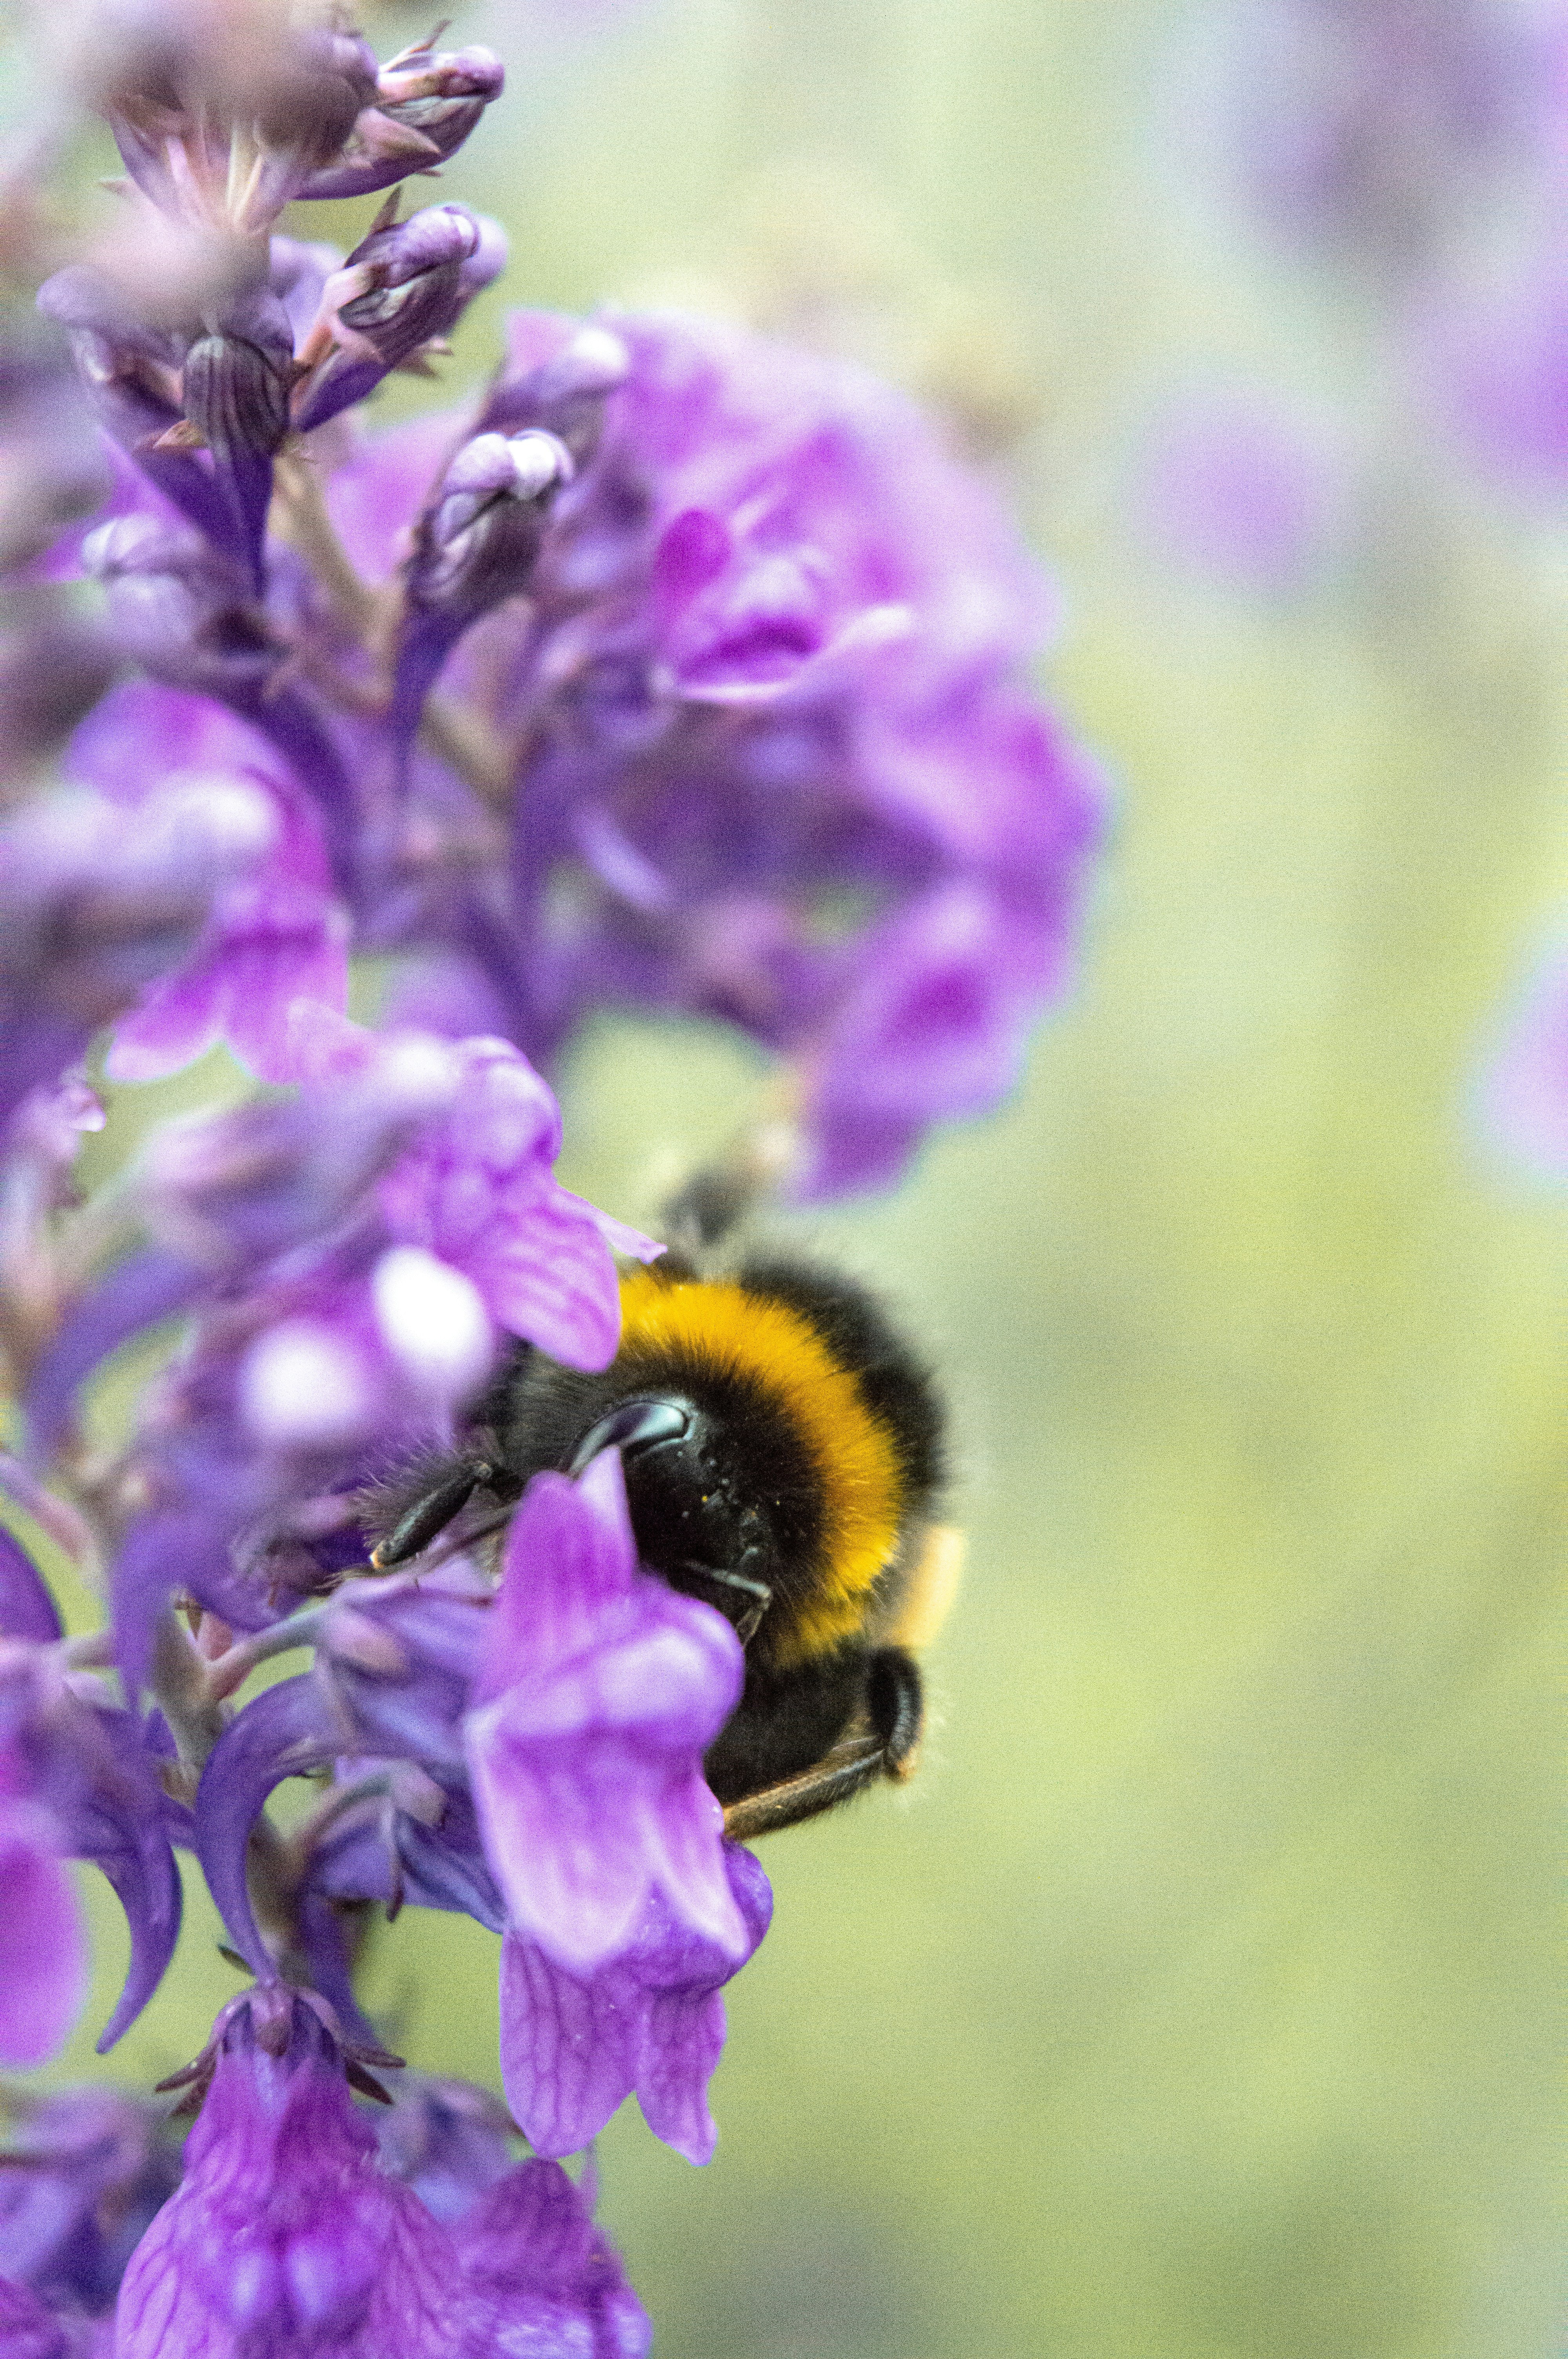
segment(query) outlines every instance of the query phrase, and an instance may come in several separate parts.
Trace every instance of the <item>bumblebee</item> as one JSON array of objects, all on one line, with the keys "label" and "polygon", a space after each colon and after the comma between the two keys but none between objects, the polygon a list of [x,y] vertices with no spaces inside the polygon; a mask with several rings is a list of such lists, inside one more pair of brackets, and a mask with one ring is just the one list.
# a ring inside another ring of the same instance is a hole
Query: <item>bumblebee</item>
[{"label": "bumblebee", "polygon": [[746,1678],[739,1704],[705,1756],[705,1777],[725,1809],[726,1833],[741,1841],[813,1817],[883,1776],[903,1781],[914,1768],[924,1713],[915,1651],[942,1615],[957,1577],[959,1538],[933,1519],[944,1472],[941,1409],[930,1375],[860,1285],[799,1260],[752,1258],[717,1277],[674,1251],[622,1280],[621,1347],[606,1371],[584,1375],[522,1346],[475,1411],[467,1448],[414,1478],[379,1518],[384,1533],[371,1560],[379,1571],[408,1563],[449,1527],[457,1539],[500,1528],[531,1476],[548,1468],[577,1474],[605,1447],[621,1450],[633,1527],[644,1567],[726,1614],[746,1648]]}]

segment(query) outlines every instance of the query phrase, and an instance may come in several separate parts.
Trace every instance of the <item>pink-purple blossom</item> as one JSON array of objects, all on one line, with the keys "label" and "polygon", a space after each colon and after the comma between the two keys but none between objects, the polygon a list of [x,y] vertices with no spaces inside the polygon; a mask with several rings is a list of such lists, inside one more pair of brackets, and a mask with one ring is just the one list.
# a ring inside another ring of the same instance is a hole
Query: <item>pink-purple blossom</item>
[{"label": "pink-purple blossom", "polygon": [[584,2147],[633,2088],[654,2132],[696,2162],[708,2158],[715,2135],[704,2092],[723,2044],[721,1986],[754,1951],[772,1906],[762,1870],[722,1841],[722,1811],[702,1778],[701,1756],[738,1700],[741,1676],[741,1645],[720,1614],[640,1571],[617,1451],[603,1451],[576,1482],[544,1473],[531,1483],[509,1531],[502,1582],[464,1726],[465,1747],[486,1851],[509,1915],[502,1964],[502,2074],[515,2116],[539,2152],[558,2156]]},{"label": "pink-purple blossom", "polygon": [[38,1795],[16,1748],[0,1748],[0,2064],[16,2071],[46,2062],[70,2034],[85,2001],[89,1973],[84,1924],[61,1854],[64,1846],[60,1826]]},{"label": "pink-purple blossom", "polygon": [[603,1451],[578,1480],[544,1473],[533,1481],[509,1528],[503,1575],[463,1732],[486,1847],[515,1931],[538,1943],[568,1971],[591,1970],[630,1947],[651,1896],[659,1894],[676,1922],[738,1960],[749,1940],[723,1869],[721,1810],[701,1777],[701,1755],[740,1699],[742,1651],[730,1625],[716,1611],[639,1570],[618,1451]]},{"label": "pink-purple blossom", "polygon": [[[723,1988],[764,1938],[772,1894],[703,1777],[743,1688],[737,1629],[639,1564],[617,1449],[533,1479],[486,1458],[530,1354],[595,1373],[617,1353],[622,1262],[661,1248],[560,1186],[557,1062],[601,1010],[719,1017],[789,1067],[795,1193],[822,1197],[896,1179],[933,1125],[995,1104],[1066,980],[1104,811],[1099,777],[1033,680],[1054,602],[995,493],[910,401],[855,368],[676,316],[514,314],[504,364],[474,407],[373,437],[351,414],[392,369],[423,370],[505,259],[496,225],[447,200],[401,216],[396,186],[454,156],[503,86],[489,51],[418,42],[384,65],[347,26],[258,22],[254,42],[214,41],[201,19],[118,15],[92,81],[131,179],[121,247],[68,260],[38,299],[80,386],[59,431],[24,416],[59,364],[0,363],[0,427],[21,473],[0,542],[17,620],[0,672],[29,671],[0,752],[19,789],[0,834],[0,1318],[27,1430],[0,1468],[5,1497],[110,1593],[109,1626],[68,1636],[40,1565],[0,1530],[0,2063],[30,2066],[59,2045],[87,1987],[70,1860],[95,1864],[124,1906],[131,1966],[100,2045],[111,2045],[159,1984],[180,1929],[176,1845],[189,1849],[253,1982],[178,2085],[198,2114],[180,2169],[172,2129],[134,2101],[74,2091],[35,2106],[0,2175],[0,2349],[22,2358],[157,2359],[644,2359],[648,2324],[559,2157],[583,2147],[633,2093],[654,2133],[695,2162],[714,2148],[707,2090],[725,2037]],[[395,2071],[355,1988],[354,1927],[408,1905],[464,1912],[499,1937],[503,2106],[462,2085],[415,2082],[377,2126],[358,2102]],[[175,1073],[222,1042],[265,1089],[155,1128],[84,1207],[76,1149],[129,1084]],[[347,255],[273,234],[287,202],[391,190]],[[157,1360],[120,1444],[103,1444],[89,1387],[124,1346]],[[388,1014],[368,1027],[345,1014],[353,953],[386,962]],[[403,1556],[381,1544],[430,1512],[439,1542]],[[33,792],[32,769],[70,734],[60,785]],[[286,1780],[309,1781],[297,1813],[269,1815]]]},{"label": "pink-purple blossom", "polygon": [[328,2350],[338,2359],[504,2359],[523,2348],[600,2359],[643,2359],[647,2324],[580,2194],[552,2163],[516,2164],[452,2222],[436,2217],[412,2188],[380,2166],[375,2131],[351,2100],[342,2049],[322,2010],[276,1989],[231,2006],[215,2028],[200,2114],[187,2142],[185,2176],[132,2256],[117,2301],[115,2359],[317,2359]]},{"label": "pink-purple blossom", "polygon": [[727,1844],[722,1867],[745,1937],[740,1954],[680,1918],[657,1887],[650,1892],[622,1946],[607,1962],[572,1972],[542,1942],[511,1928],[503,1938],[501,1975],[501,2070],[512,2112],[537,2151],[548,2155],[572,2154],[589,2143],[629,2094],[634,2093],[653,2134],[695,2164],[708,2161],[719,2136],[707,2100],[708,2084],[723,2049],[726,2024],[721,1989],[759,1946],[770,1921],[773,1897],[765,1875],[751,1853]]}]

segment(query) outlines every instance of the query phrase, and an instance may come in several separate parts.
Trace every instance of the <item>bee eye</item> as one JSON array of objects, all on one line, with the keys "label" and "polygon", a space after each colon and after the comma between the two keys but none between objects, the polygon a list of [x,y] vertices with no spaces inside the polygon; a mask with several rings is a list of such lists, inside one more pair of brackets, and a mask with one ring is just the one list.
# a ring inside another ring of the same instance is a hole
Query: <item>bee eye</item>
[{"label": "bee eye", "polygon": [[593,1458],[607,1448],[618,1447],[629,1455],[684,1439],[694,1422],[694,1411],[686,1404],[669,1397],[628,1400],[599,1419],[578,1441],[565,1472],[579,1476]]}]

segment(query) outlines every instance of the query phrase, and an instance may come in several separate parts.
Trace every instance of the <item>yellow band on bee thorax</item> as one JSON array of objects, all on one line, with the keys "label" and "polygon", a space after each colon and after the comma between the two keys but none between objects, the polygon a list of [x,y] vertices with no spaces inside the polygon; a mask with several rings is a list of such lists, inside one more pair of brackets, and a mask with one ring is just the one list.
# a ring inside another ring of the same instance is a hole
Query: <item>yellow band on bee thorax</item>
[{"label": "yellow band on bee thorax", "polygon": [[818,1587],[795,1612],[791,1639],[773,1652],[780,1663],[818,1655],[860,1626],[866,1594],[894,1553],[903,1513],[904,1484],[895,1442],[885,1424],[867,1405],[853,1374],[841,1366],[808,1317],[794,1307],[726,1280],[670,1282],[651,1270],[635,1272],[622,1283],[622,1354],[667,1364],[675,1378],[684,1367],[741,1380],[773,1405],[803,1447],[821,1484],[823,1538]]}]

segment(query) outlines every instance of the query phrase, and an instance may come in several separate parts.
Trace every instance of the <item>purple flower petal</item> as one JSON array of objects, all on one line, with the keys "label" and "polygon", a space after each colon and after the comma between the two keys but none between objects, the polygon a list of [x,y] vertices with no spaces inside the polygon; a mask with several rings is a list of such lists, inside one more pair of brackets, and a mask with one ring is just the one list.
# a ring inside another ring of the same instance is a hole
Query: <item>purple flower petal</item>
[{"label": "purple flower petal", "polygon": [[569,1971],[518,1930],[509,1930],[503,1943],[501,1990],[503,2079],[513,2113],[536,2149],[550,2156],[575,2152],[589,2142],[633,2088],[654,2134],[697,2164],[710,2158],[717,2135],[707,2104],[707,2085],[723,2048],[725,2023],[720,1988],[753,1951],[766,1931],[772,1906],[766,1877],[751,1854],[727,1845],[723,1864],[730,1896],[745,1929],[740,1957],[679,1921],[657,1893],[647,1899],[629,1946],[618,1957],[589,1973]]},{"label": "purple flower petal", "polygon": [[341,2045],[315,2006],[273,1984],[225,2009],[210,2050],[211,2081],[187,2147],[185,2181],[156,2216],[127,2267],[116,2312],[115,2359],[395,2359],[644,2358],[648,2327],[610,2247],[592,2227],[589,2198],[548,2161],[505,2168],[493,2144],[438,2134],[447,2169],[438,2217],[414,2190],[430,2173],[430,2138],[387,2139],[383,2161],[372,2126],[349,2101]]},{"label": "purple flower petal", "polygon": [[49,1645],[62,1636],[62,1626],[55,1603],[34,1563],[12,1533],[0,1527],[0,1638],[17,1638],[41,1645]]},{"label": "purple flower petal", "polygon": [[205,1765],[195,1804],[195,1846],[210,1891],[234,1943],[259,1977],[271,1975],[274,1962],[255,1921],[246,1877],[250,1833],[269,1795],[284,1777],[325,1765],[342,1746],[348,1732],[330,1727],[319,1685],[308,1674],[276,1683],[251,1701],[224,1732]]},{"label": "purple flower petal", "polygon": [[733,1709],[743,1674],[740,1645],[723,1617],[638,1570],[618,1452],[604,1451],[579,1482],[546,1473],[531,1483],[509,1530],[503,1576],[464,1730],[473,1790],[488,1852],[515,1930],[540,1943],[567,1973],[582,1973],[625,1949],[652,1892],[663,1894],[677,1919],[733,1956],[745,1950],[745,1932],[722,1869],[722,1810],[701,1780],[701,1753]]},{"label": "purple flower petal", "polygon": [[503,1938],[501,1961],[502,2072],[508,2105],[536,2153],[554,2158],[576,2153],[588,2146],[634,2088],[643,2053],[643,2027],[635,2005],[628,2009],[619,1980],[609,1975],[589,1978],[568,1974],[535,1943],[510,1931]]},{"label": "purple flower petal", "polygon": [[65,2040],[86,2002],[89,1974],[85,1929],[69,1874],[60,1858],[59,1831],[50,1814],[26,1793],[19,1764],[0,1772],[4,1788],[0,1793],[0,2062],[11,2069],[27,2069],[46,2061]]}]

